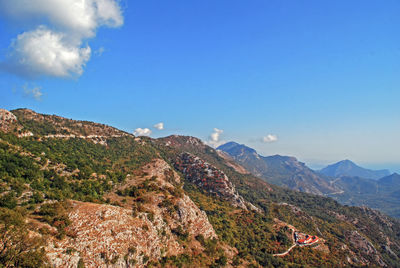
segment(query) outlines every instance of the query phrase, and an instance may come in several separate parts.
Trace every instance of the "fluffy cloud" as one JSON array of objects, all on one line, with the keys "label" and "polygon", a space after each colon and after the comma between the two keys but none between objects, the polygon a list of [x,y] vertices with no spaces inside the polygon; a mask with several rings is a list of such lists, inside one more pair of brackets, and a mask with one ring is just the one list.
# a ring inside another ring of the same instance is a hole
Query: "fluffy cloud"
[{"label": "fluffy cloud", "polygon": [[263,137],[262,138],[262,142],[267,143],[269,143],[276,142],[278,139],[277,135],[269,134]]},{"label": "fluffy cloud", "polygon": [[152,132],[149,128],[138,128],[132,133],[136,136],[150,136]]},{"label": "fluffy cloud", "polygon": [[123,18],[121,8],[118,0],[11,0],[0,0],[0,8],[2,13],[6,16],[17,21],[38,21],[40,25],[44,21],[48,21],[53,26],[64,32],[68,32],[73,35],[72,37],[81,39],[84,38],[94,37],[97,28],[101,26],[114,27],[120,27],[123,23]]},{"label": "fluffy cloud", "polygon": [[41,87],[37,87],[29,88],[27,84],[26,83],[23,87],[24,92],[25,96],[27,96],[33,98],[38,101],[42,99],[41,98],[43,94],[41,91],[42,88]]},{"label": "fluffy cloud", "polygon": [[210,134],[209,140],[205,142],[207,143],[206,144],[215,148],[225,143],[225,141],[221,140],[220,137],[223,132],[223,130],[216,128],[214,128],[214,132]]},{"label": "fluffy cloud", "polygon": [[158,130],[163,130],[164,128],[164,123],[162,122],[155,124],[154,127],[155,128]]},{"label": "fluffy cloud", "polygon": [[28,21],[32,29],[21,34],[12,42],[6,62],[2,63],[2,69],[24,76],[33,77],[43,75],[61,77],[67,77],[73,75],[81,75],[86,62],[90,59],[91,49],[84,41],[94,37],[98,28],[102,26],[113,27],[120,27],[123,23],[122,12],[118,0],[4,0],[0,0],[0,12],[13,21],[21,22]]},{"label": "fluffy cloud", "polygon": [[25,76],[35,76],[46,75],[58,77],[65,77],[75,74],[80,76],[86,63],[90,58],[91,50],[89,46],[81,48],[70,44],[64,40],[64,34],[54,32],[40,25],[38,29],[20,34],[13,42],[11,46],[11,52],[8,56],[8,61],[7,65],[9,69],[24,75]]}]

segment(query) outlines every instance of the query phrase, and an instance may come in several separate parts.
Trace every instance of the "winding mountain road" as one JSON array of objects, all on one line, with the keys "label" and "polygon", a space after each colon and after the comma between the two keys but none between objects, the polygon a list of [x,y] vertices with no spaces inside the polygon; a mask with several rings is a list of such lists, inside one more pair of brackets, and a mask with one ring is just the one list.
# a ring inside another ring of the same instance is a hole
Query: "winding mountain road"
[{"label": "winding mountain road", "polygon": [[288,249],[286,251],[282,253],[273,254],[273,256],[284,256],[288,254],[297,244],[295,241],[294,233],[295,233],[294,229],[289,227],[292,231],[292,237],[293,245]]},{"label": "winding mountain road", "polygon": [[282,253],[274,254],[272,255],[275,256],[284,256],[288,254],[297,244],[296,243],[294,244],[286,251]]}]

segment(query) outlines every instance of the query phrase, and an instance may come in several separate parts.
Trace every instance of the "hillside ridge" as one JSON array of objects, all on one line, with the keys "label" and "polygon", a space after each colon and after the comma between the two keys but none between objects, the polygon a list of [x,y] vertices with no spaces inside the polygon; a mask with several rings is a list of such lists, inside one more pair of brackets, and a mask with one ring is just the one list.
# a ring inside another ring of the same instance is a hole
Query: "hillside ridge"
[{"label": "hillside ridge", "polygon": [[[35,261],[34,267],[42,267],[46,264],[71,266],[102,267],[150,266],[161,267],[219,267],[223,266],[246,267],[297,266],[307,260],[307,265],[314,266],[396,266],[400,252],[400,226],[397,221],[370,209],[342,206],[332,199],[291,190],[270,184],[234,165],[231,160],[195,137],[173,135],[157,139],[129,135],[113,136],[117,131],[106,127],[98,133],[105,132],[104,145],[89,138],[80,138],[79,135],[94,135],[99,124],[88,122],[79,126],[79,122],[38,115],[33,112],[19,111],[9,130],[0,132],[0,228],[15,245],[29,246],[28,255],[11,256],[13,251],[0,251],[0,261],[7,259],[11,266],[30,266],[21,264]],[[284,256],[279,256],[293,247],[293,229],[304,235],[318,236],[318,243],[308,247],[296,246]],[[291,165],[292,158],[273,158],[284,167],[302,168],[302,164]],[[33,135],[21,136],[14,126],[31,131]],[[186,158],[194,162],[178,166]]]},{"label": "hillside ridge", "polygon": [[295,157],[278,155],[268,156],[261,156],[253,149],[247,146],[239,144],[235,142],[229,142],[220,146],[216,149],[223,151],[229,155],[240,164],[245,167],[248,171],[270,183],[287,187],[291,189],[320,195],[324,195],[339,191],[341,190],[332,185],[324,178],[309,168],[303,163],[298,161]]}]

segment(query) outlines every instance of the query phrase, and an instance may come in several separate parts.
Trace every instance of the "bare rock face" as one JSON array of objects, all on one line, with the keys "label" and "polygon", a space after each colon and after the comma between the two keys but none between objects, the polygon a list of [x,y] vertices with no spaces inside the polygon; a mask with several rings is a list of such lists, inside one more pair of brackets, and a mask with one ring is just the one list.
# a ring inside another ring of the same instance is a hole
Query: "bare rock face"
[{"label": "bare rock face", "polygon": [[175,162],[175,168],[184,174],[185,178],[194,183],[200,187],[211,193],[213,193],[224,199],[228,201],[233,205],[240,208],[247,210],[247,207],[256,210],[258,209],[255,206],[249,203],[245,202],[242,196],[238,194],[234,186],[226,175],[220,170],[208,163],[198,157],[188,153],[183,153]]},{"label": "bare rock face", "polygon": [[[381,266],[385,267],[386,265],[381,258],[380,255],[372,243],[369,241],[357,231],[353,230],[354,231],[349,231],[346,235],[350,243],[366,255],[370,256],[374,256],[375,261]],[[368,265],[369,261],[363,258],[362,262]]]},{"label": "bare rock face", "polygon": [[[145,175],[129,176],[123,185],[117,186],[117,190],[121,192],[132,187],[143,190],[140,185],[146,185],[147,189],[140,197],[121,196],[113,193],[106,196],[116,203],[120,203],[123,207],[104,204],[100,204],[72,201],[73,209],[68,215],[72,223],[67,229],[67,235],[63,240],[51,239],[47,245],[48,256],[52,266],[59,267],[76,267],[79,261],[83,262],[86,267],[144,267],[148,261],[157,260],[164,256],[169,256],[183,253],[190,249],[184,247],[179,239],[179,235],[186,235],[193,239],[200,234],[205,238],[218,238],[205,213],[198,208],[189,197],[178,190],[180,186],[179,176],[163,159],[156,159],[142,169]],[[180,192],[174,196],[175,192]]]},{"label": "bare rock face", "polygon": [[209,222],[207,216],[205,212],[200,210],[186,194],[177,202],[178,208],[177,212],[178,213],[174,214],[174,219],[178,222],[184,223],[188,223],[187,226],[187,231],[191,234],[201,234],[207,238],[216,238],[215,232],[213,228]]},{"label": "bare rock face", "polygon": [[145,212],[136,217],[132,217],[132,211],[124,208],[108,205],[103,205],[91,203],[74,202],[75,209],[68,215],[72,223],[67,230],[73,237],[68,237],[60,241],[54,240],[49,243],[48,249],[48,256],[53,266],[60,267],[71,267],[76,266],[81,257],[87,267],[107,267],[107,263],[111,263],[115,267],[125,267],[130,263],[135,263],[140,266],[146,256],[150,259],[158,259],[161,255],[161,249],[167,247],[171,250],[174,249],[178,254],[180,250],[179,245],[174,239],[170,239],[158,235],[159,230],[162,230],[166,225],[161,218],[156,216],[153,222],[147,219]]},{"label": "bare rock face", "polygon": [[[175,200],[175,204],[176,212],[172,214],[170,225],[171,227],[182,226],[190,234],[194,236],[201,234],[206,238],[218,238],[212,226],[209,222],[206,213],[198,208],[192,200],[187,195],[182,192],[182,195]],[[147,175],[141,179],[156,178],[156,184],[163,189],[181,189],[181,177],[173,170],[172,170],[170,165],[161,159],[155,159],[143,169]],[[165,214],[164,208],[159,208],[160,203],[156,201],[151,205],[153,205],[152,209],[158,213]],[[165,200],[168,198],[164,195],[158,196],[158,200]]]},{"label": "bare rock face", "polygon": [[8,111],[4,109],[0,109],[0,120],[3,121],[16,121],[17,119],[17,117],[15,115]]},{"label": "bare rock face", "polygon": [[6,132],[10,131],[11,129],[12,124],[16,122],[17,121],[17,117],[12,113],[4,109],[0,109],[0,130]]}]

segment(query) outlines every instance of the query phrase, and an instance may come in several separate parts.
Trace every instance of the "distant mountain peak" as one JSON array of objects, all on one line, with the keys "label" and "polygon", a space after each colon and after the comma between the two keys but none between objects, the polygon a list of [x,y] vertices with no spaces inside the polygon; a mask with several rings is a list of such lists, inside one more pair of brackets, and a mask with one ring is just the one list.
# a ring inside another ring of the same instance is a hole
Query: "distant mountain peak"
[{"label": "distant mountain peak", "polygon": [[392,174],[379,179],[379,182],[391,180],[392,181],[399,181],[400,183],[400,174],[396,173],[394,173]]},{"label": "distant mountain peak", "polygon": [[218,147],[234,146],[238,146],[240,145],[245,146],[243,144],[239,144],[239,143],[232,141],[230,141]]},{"label": "distant mountain peak", "polygon": [[225,151],[234,150],[232,149],[236,150],[249,151],[247,152],[255,153],[257,154],[256,150],[247,146],[243,144],[240,144],[236,142],[232,141],[230,141],[218,147],[217,150]]},{"label": "distant mountain peak", "polygon": [[372,179],[376,180],[386,176],[390,175],[389,170],[372,170],[364,168],[359,166],[349,159],[346,159],[327,166],[319,171],[321,173],[325,175],[333,177],[350,176],[355,176],[363,178]]},{"label": "distant mountain peak", "polygon": [[343,160],[338,162],[339,163],[351,164],[356,165],[354,162],[348,159]]}]

